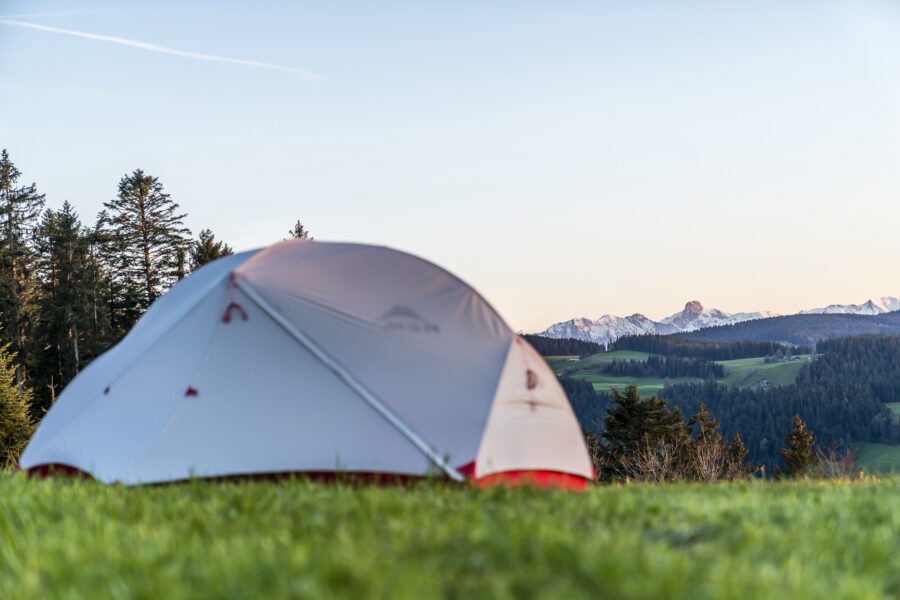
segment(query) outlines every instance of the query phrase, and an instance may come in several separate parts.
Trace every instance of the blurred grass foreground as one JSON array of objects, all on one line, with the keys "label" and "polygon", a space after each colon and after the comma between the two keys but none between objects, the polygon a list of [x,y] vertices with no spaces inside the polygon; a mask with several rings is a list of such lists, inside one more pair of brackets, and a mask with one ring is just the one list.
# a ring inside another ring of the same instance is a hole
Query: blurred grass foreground
[{"label": "blurred grass foreground", "polygon": [[581,494],[523,489],[468,489],[425,483],[408,487],[361,487],[315,484],[301,481],[224,483],[205,481],[154,487],[110,487],[91,481],[61,479],[39,480],[17,475],[0,477],[0,598],[673,598],[880,598],[900,595],[900,480],[827,481],[595,486]]}]

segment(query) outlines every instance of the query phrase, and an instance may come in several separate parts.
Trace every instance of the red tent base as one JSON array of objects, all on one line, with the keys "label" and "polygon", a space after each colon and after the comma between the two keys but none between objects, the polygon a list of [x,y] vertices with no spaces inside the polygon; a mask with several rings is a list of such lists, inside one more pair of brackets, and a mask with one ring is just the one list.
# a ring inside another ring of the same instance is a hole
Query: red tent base
[{"label": "red tent base", "polygon": [[[420,476],[367,472],[274,472],[264,473],[238,474],[204,478],[200,479],[224,482],[232,482],[250,480],[283,480],[295,478],[324,483],[336,483],[350,485],[405,485],[426,479]],[[494,473],[483,477],[470,479],[471,483],[481,488],[486,488],[501,485],[509,487],[529,486],[546,489],[557,489],[575,491],[582,491],[588,486],[589,480],[577,475],[555,471],[539,470],[520,470]],[[92,478],[90,474],[70,465],[59,463],[38,465],[23,471],[29,475],[39,478],[60,477]],[[458,470],[466,475],[471,475],[475,465],[465,465]],[[154,485],[190,481],[185,479],[158,483]],[[23,470],[17,466],[17,471]]]},{"label": "red tent base", "polygon": [[75,467],[61,463],[53,464],[42,464],[23,470],[17,463],[16,468],[17,472],[22,471],[29,475],[42,479],[54,476],[92,478],[90,474]]},{"label": "red tent base", "polygon": [[[376,472],[367,472],[299,471],[242,473],[217,476],[197,477],[198,480],[218,482],[236,482],[260,480],[269,481],[303,480],[319,483],[328,483],[354,486],[383,485],[408,485],[427,479],[423,476]],[[42,479],[52,477],[71,477],[93,479],[90,474],[68,464],[57,463],[39,465],[23,470],[17,465],[16,471],[21,471],[30,476]],[[184,483],[192,480],[188,478],[150,483],[146,485],[162,485]]]},{"label": "red tent base", "polygon": [[563,472],[540,470],[520,470],[516,471],[508,471],[495,473],[472,480],[475,485],[483,488],[501,485],[509,487],[530,486],[548,489],[558,489],[574,491],[583,491],[588,485],[589,481],[581,476]]}]

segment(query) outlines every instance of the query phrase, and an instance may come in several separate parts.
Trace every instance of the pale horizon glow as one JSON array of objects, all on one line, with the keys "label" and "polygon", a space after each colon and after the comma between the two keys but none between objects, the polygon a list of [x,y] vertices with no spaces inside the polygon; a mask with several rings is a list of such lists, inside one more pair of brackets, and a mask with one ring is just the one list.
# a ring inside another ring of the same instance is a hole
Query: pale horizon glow
[{"label": "pale horizon glow", "polygon": [[316,239],[380,244],[421,255],[473,284],[516,330],[535,331],[572,318],[641,313],[657,321],[680,310],[689,299],[730,313],[768,310],[779,314],[900,294],[900,6],[886,0],[802,0],[790,3],[696,1],[629,3],[599,2],[423,5],[326,4],[84,0],[76,5],[60,0],[6,0],[2,13],[33,15],[0,28],[0,145],[55,209],[67,199],[90,224],[123,175],[139,168],[158,177],[185,212],[194,235],[206,227],[239,251],[277,242],[299,218]]}]

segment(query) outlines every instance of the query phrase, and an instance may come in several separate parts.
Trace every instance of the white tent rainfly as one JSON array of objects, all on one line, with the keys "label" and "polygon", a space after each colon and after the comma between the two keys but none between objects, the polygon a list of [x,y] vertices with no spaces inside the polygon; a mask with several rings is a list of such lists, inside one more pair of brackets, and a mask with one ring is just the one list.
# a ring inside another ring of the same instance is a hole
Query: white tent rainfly
[{"label": "white tent rainfly", "polygon": [[157,300],[120,343],[94,361],[68,385],[42,421],[20,460],[20,468],[40,473],[56,470],[80,471],[106,483],[139,484],[195,478],[295,473],[326,477],[345,472],[362,476],[412,477],[437,475],[484,484],[528,481],[578,488],[594,476],[580,428],[558,380],[539,355],[510,329],[480,294],[448,272],[420,258],[388,248],[356,244],[290,240],[262,249],[221,258],[192,273]]}]

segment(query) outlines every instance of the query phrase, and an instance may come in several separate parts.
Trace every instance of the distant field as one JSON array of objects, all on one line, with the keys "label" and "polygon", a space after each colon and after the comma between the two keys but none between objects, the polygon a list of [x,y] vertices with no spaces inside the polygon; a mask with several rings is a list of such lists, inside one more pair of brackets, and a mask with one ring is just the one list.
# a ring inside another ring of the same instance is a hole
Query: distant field
[{"label": "distant field", "polygon": [[855,458],[857,465],[867,473],[884,474],[900,474],[900,445],[894,445],[878,443],[862,442],[855,445],[857,453]]},{"label": "distant field", "polygon": [[886,403],[886,406],[896,415],[900,415],[900,402],[895,402],[897,403]]},{"label": "distant field", "polygon": [[[597,391],[608,392],[612,386],[622,388],[631,384],[638,385],[640,392],[651,394],[661,392],[664,388],[664,378],[634,378],[615,376],[609,376],[599,372],[604,365],[614,360],[647,360],[649,353],[626,350],[595,354],[580,360],[576,357],[545,357],[550,367],[559,374],[565,373],[574,378],[590,381]],[[726,368],[726,376],[718,382],[738,387],[758,387],[761,380],[768,380],[770,386],[786,385],[794,382],[802,366],[808,362],[809,355],[802,355],[800,360],[766,364],[764,358],[751,358],[718,362]],[[694,382],[700,380],[692,378],[676,378],[669,381],[673,384]]]},{"label": "distant field", "polygon": [[212,483],[203,481],[156,487],[108,487],[94,482],[45,480],[3,475],[0,479],[0,599],[164,598],[168,599],[291,598],[508,598],[765,599],[896,598],[900,585],[900,482],[752,482],[744,483],[593,486],[582,494],[535,490],[477,489],[425,484],[405,488],[328,486],[297,482]]},{"label": "distant field", "polygon": [[[603,366],[615,360],[635,360],[646,361],[649,354],[645,352],[623,350],[591,355],[581,360],[569,360],[576,357],[545,357],[551,368],[558,373],[568,372],[570,377],[590,381],[597,392],[609,392],[612,387],[623,388],[631,384],[638,385],[641,394],[652,394],[661,392],[664,387],[664,378],[632,378],[617,376],[610,376],[599,372]],[[694,380],[690,378],[670,379],[670,383],[682,383]]]},{"label": "distant field", "polygon": [[555,372],[559,372],[570,366],[574,366],[578,360],[578,356],[545,356],[544,358],[550,367]]},{"label": "distant field", "polygon": [[645,361],[650,354],[644,352],[622,350],[624,351],[617,351],[594,354],[578,361],[578,356],[549,356],[544,358],[555,372],[561,372],[568,369],[579,370],[592,369],[606,364],[615,360],[638,360]]},{"label": "distant field", "polygon": [[773,386],[793,384],[799,372],[803,365],[809,362],[810,355],[800,355],[800,360],[766,364],[764,358],[752,358],[723,361],[717,361],[726,368],[726,376],[719,382],[738,387],[759,387],[759,382],[765,379]]},{"label": "distant field", "polygon": [[[639,391],[644,395],[661,393],[665,386],[665,378],[632,378],[599,374],[574,374],[572,378],[582,379],[591,382],[596,392],[609,392],[612,387],[624,390],[627,385],[638,385]],[[673,384],[688,383],[694,381],[700,381],[699,379],[689,378],[670,378],[668,383]]]}]

